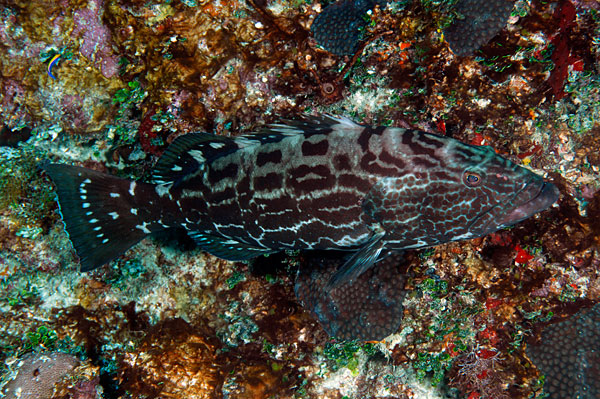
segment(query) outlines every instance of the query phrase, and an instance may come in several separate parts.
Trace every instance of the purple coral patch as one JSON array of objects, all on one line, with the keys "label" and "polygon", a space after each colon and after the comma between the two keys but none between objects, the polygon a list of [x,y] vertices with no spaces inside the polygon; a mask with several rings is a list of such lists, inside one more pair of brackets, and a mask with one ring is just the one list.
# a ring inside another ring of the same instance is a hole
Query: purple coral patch
[{"label": "purple coral patch", "polygon": [[112,47],[112,43],[110,30],[103,24],[101,19],[104,4],[102,0],[92,0],[85,9],[78,10],[74,15],[75,26],[73,30],[72,35],[76,37],[81,35],[82,41],[79,51],[82,55],[99,66],[102,74],[107,78],[115,76],[118,72],[118,58],[114,53]]}]

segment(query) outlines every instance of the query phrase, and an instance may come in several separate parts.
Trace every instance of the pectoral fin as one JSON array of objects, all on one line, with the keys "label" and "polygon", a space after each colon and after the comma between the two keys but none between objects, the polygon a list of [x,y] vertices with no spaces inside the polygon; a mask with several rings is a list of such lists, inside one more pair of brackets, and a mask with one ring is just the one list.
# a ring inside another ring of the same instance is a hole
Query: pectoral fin
[{"label": "pectoral fin", "polygon": [[344,284],[353,282],[358,277],[367,270],[372,267],[374,263],[378,260],[385,245],[384,237],[386,232],[379,228],[364,245],[350,257],[334,275],[330,279],[327,284],[327,289],[334,289],[339,287]]}]

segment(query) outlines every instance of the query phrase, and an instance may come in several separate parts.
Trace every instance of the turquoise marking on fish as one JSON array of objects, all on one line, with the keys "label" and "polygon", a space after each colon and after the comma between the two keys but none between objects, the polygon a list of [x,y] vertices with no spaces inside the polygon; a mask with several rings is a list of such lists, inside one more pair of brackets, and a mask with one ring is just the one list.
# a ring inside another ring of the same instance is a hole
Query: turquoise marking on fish
[{"label": "turquoise marking on fish", "polygon": [[50,77],[55,80],[57,79],[52,73],[52,68],[58,61],[61,57],[61,54],[55,54],[50,61],[48,65],[47,72]]}]

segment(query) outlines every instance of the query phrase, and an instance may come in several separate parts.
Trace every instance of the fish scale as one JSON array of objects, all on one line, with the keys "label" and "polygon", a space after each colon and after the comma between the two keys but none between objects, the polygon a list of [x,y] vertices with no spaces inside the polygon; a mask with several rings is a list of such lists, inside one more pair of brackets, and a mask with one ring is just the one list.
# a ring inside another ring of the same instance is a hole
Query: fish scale
[{"label": "fish scale", "polygon": [[453,139],[421,131],[388,127],[360,126],[347,119],[328,116],[313,116],[270,126],[255,134],[231,138],[202,133],[184,135],[174,141],[157,164],[152,183],[134,182],[68,165],[47,165],[46,170],[56,184],[60,208],[67,231],[81,260],[82,270],[89,270],[102,265],[154,231],[183,226],[202,248],[212,254],[228,260],[247,260],[257,256],[285,250],[339,249],[353,252],[330,281],[327,288],[335,288],[352,281],[391,251],[429,246],[455,240],[481,236],[513,224],[546,208],[559,198],[556,187],[529,171],[496,154],[491,148],[468,145]]}]

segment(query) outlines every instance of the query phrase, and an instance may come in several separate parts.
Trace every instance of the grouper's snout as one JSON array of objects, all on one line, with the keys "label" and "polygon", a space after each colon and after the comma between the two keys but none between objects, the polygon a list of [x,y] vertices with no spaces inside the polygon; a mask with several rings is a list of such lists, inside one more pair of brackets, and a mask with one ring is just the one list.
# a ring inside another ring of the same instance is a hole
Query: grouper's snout
[{"label": "grouper's snout", "polygon": [[554,184],[547,182],[543,182],[537,194],[530,200],[520,205],[510,212],[502,219],[501,224],[503,226],[510,226],[530,217],[531,216],[548,208],[559,199],[559,190]]}]

